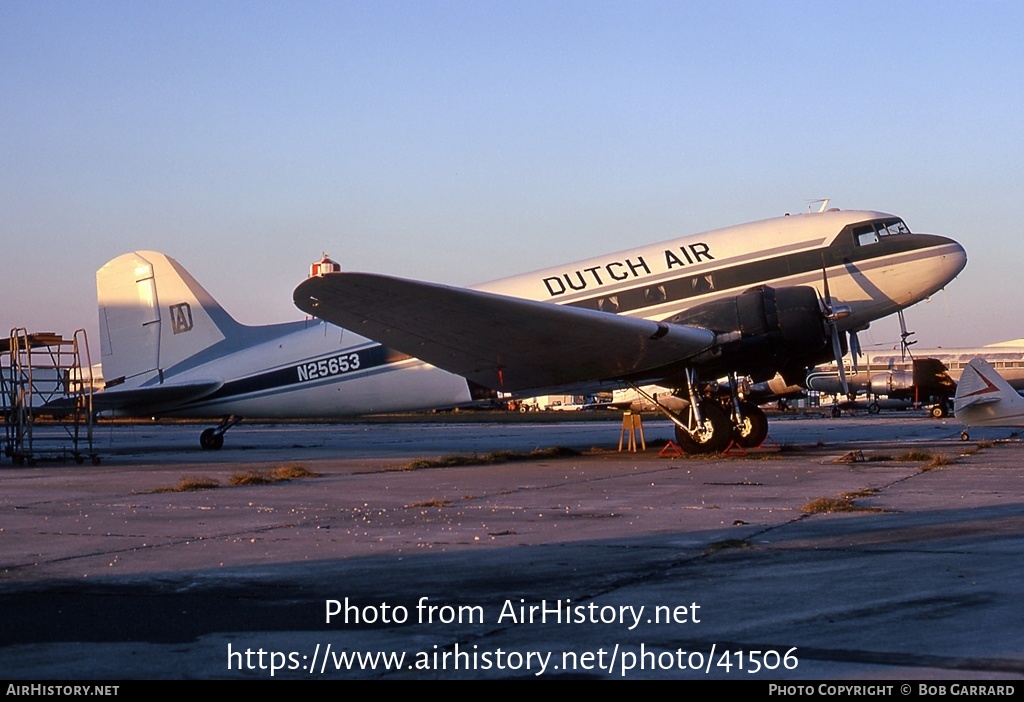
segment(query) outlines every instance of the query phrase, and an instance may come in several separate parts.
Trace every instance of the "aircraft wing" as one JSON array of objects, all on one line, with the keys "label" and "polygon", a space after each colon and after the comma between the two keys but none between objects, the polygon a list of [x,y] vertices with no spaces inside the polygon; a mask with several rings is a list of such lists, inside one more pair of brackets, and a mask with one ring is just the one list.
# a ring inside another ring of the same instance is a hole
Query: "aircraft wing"
[{"label": "aircraft wing", "polygon": [[297,287],[293,297],[299,309],[490,388],[513,392],[624,378],[658,377],[658,370],[699,353],[714,344],[715,334],[704,328],[654,322],[626,316],[381,275],[343,272],[311,277]]}]

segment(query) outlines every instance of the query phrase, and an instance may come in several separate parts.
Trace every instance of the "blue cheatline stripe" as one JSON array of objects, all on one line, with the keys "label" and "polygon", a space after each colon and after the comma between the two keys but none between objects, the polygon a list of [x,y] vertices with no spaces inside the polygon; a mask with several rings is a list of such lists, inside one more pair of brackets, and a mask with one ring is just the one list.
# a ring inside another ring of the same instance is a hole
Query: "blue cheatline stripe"
[{"label": "blue cheatline stripe", "polygon": [[[355,350],[341,350],[325,356],[250,376],[226,382],[221,388],[200,400],[197,404],[204,404],[214,401],[236,398],[240,396],[302,384],[319,384],[324,381],[337,381],[350,377],[363,377],[369,371],[394,363],[409,359],[408,355],[400,353],[381,345]],[[326,372],[311,374],[308,370],[322,364]],[[349,365],[343,367],[340,359],[346,360]],[[331,361],[337,362],[332,366]]]}]

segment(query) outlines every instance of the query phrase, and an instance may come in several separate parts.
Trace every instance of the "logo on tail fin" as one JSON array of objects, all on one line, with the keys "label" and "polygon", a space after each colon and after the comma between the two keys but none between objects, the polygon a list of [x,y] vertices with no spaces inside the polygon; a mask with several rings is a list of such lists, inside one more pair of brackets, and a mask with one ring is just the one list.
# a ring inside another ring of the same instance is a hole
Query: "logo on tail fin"
[{"label": "logo on tail fin", "polygon": [[188,302],[183,302],[169,307],[170,317],[172,328],[174,334],[184,333],[190,331],[193,327],[193,320],[191,308]]}]

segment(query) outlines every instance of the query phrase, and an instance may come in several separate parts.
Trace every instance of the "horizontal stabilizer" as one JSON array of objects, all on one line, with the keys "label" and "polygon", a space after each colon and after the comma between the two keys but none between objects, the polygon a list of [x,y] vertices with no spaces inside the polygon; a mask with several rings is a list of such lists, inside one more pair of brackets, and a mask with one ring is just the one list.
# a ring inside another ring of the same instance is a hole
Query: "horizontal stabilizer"
[{"label": "horizontal stabilizer", "polygon": [[147,414],[157,414],[163,411],[167,411],[187,402],[200,399],[218,390],[224,383],[219,380],[211,380],[188,383],[158,385],[139,388],[111,389],[98,392],[93,394],[93,407],[95,412],[114,412],[125,411],[134,414],[141,410]]},{"label": "horizontal stabilizer", "polygon": [[372,339],[489,388],[513,392],[624,378],[656,377],[659,370],[702,352],[714,342],[715,333],[701,327],[667,324],[603,312],[373,274],[333,273],[307,279],[294,290],[294,303],[305,312]]}]

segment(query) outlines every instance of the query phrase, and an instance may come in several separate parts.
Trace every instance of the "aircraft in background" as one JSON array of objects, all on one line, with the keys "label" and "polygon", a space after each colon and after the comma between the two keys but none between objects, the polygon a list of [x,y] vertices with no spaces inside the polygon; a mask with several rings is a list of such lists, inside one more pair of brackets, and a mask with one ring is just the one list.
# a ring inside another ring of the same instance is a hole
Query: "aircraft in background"
[{"label": "aircraft in background", "polygon": [[[967,427],[980,426],[1015,427],[1024,426],[1024,398],[995,369],[988,361],[982,358],[975,358],[968,363],[961,375],[954,401],[955,418]],[[961,439],[968,440],[969,435],[966,429],[961,434]]]},{"label": "aircraft in background", "polygon": [[[303,311],[446,370],[486,389],[523,396],[596,391],[653,384],[672,389],[686,408],[674,410],[659,400],[659,408],[674,421],[676,440],[686,452],[718,451],[734,440],[742,446],[758,446],[767,435],[767,420],[762,410],[742,396],[740,378],[763,383],[778,374],[789,384],[803,384],[807,368],[845,355],[847,333],[908,307],[945,287],[966,265],[966,252],[955,240],[940,236],[912,233],[899,217],[879,212],[829,210],[733,226],[505,279],[468,289],[365,273],[333,272],[308,278],[294,290],[294,303]],[[730,389],[725,398],[712,397],[709,388],[723,378]]]},{"label": "aircraft in background", "polygon": [[[951,411],[951,399],[956,389],[956,382],[948,375],[946,366],[942,362],[930,357],[912,359],[898,367],[893,363],[882,369],[851,369],[842,378],[834,365],[815,368],[807,375],[807,389],[833,396],[833,416],[838,416],[840,409],[853,409],[863,407],[873,414],[877,413],[883,408],[905,409],[914,405],[931,404],[930,413],[935,418],[947,417]],[[856,395],[867,394],[868,402],[856,401]],[[840,395],[849,398],[849,402],[839,402]],[[890,402],[879,401],[880,397],[887,398]]]},{"label": "aircraft in background", "polygon": [[903,402],[893,406],[902,407],[931,403],[930,413],[936,418],[947,417],[952,411],[952,401],[957,389],[957,381],[971,359],[984,356],[1001,372],[1004,378],[1017,390],[1024,389],[1024,338],[980,347],[919,349],[912,354],[890,350],[866,352],[855,368],[846,362],[845,376],[848,392],[844,392],[842,379],[834,363],[814,368],[807,378],[807,388],[837,397],[864,394],[868,396],[868,403],[862,405],[871,413],[875,413],[884,405],[876,398],[883,397]]}]

